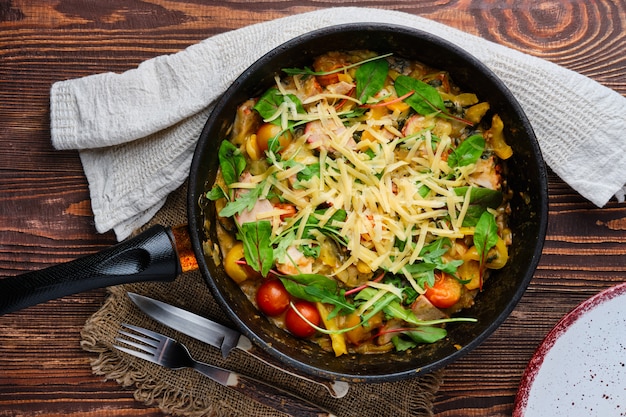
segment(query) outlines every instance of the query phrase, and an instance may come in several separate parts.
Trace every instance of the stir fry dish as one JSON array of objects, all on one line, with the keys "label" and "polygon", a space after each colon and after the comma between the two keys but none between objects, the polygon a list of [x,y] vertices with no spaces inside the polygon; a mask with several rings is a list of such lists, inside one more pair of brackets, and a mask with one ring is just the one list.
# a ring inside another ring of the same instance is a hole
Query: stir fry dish
[{"label": "stir fry dish", "polygon": [[336,51],[317,57],[308,68],[286,68],[265,93],[240,104],[231,129],[219,148],[220,170],[207,198],[215,202],[218,230],[218,249],[224,269],[268,320],[299,338],[307,338],[336,355],[409,350],[447,338],[446,323],[476,319],[462,316],[462,310],[471,306],[493,270],[505,267],[512,236],[507,224],[511,191],[507,188],[505,162],[513,153],[505,139],[502,119],[474,92],[462,91],[447,73],[414,61],[367,51]]}]

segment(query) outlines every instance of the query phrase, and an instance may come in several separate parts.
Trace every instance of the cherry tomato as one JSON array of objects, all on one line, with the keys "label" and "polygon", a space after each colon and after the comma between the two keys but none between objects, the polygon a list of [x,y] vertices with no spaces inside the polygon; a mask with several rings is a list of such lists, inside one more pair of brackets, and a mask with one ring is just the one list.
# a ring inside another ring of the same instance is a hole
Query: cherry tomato
[{"label": "cherry tomato", "polygon": [[431,287],[427,286],[425,294],[426,298],[436,307],[441,308],[447,308],[452,306],[460,300],[462,292],[462,284],[455,278],[447,274],[441,273],[436,275],[435,284]]},{"label": "cherry tomato", "polygon": [[265,314],[269,316],[276,316],[281,314],[288,308],[290,301],[290,296],[281,281],[277,279],[267,279],[258,289],[256,295],[257,304],[260,310]]},{"label": "cherry tomato", "polygon": [[283,149],[288,145],[292,138],[290,131],[286,131],[281,134],[282,128],[278,125],[271,123],[264,123],[258,128],[256,135],[257,147],[261,154],[262,154],[269,149],[269,144],[276,136],[280,134],[277,139],[279,144],[280,148]]},{"label": "cherry tomato", "polygon": [[297,337],[306,338],[311,337],[316,331],[316,329],[310,325],[307,321],[303,320],[293,308],[297,309],[310,323],[319,326],[321,318],[315,304],[307,301],[296,301],[287,311],[285,318],[285,323],[287,330]]}]

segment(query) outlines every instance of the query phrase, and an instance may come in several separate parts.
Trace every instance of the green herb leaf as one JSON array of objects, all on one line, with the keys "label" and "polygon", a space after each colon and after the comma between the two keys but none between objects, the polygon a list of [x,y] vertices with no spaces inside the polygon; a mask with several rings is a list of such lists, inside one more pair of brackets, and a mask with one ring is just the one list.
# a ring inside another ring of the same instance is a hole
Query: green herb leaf
[{"label": "green herb leaf", "polygon": [[[326,290],[333,293],[337,291],[337,283],[335,280],[320,274],[298,274],[296,275],[280,275],[279,278],[284,281],[290,281],[285,284],[288,285],[297,284],[299,288],[294,290],[295,292],[302,291],[300,294],[304,294],[304,289],[308,286],[315,286]],[[291,293],[295,296],[297,294]]]},{"label": "green herb leaf", "polygon": [[243,242],[244,248],[244,253],[247,264],[266,277],[273,265],[274,256],[273,255],[273,249],[270,242],[270,238],[272,231],[271,221],[265,220],[254,222],[248,222],[241,225],[237,238]]},{"label": "green herb leaf", "polygon": [[307,257],[316,258],[316,260],[319,256],[321,252],[321,247],[318,245],[300,245],[299,248],[300,252],[301,252]]},{"label": "green herb leaf", "polygon": [[[319,226],[319,221],[316,216],[313,215],[308,217],[304,230],[303,237],[308,238],[312,237],[310,234],[313,228],[317,230],[326,236],[334,240],[338,244],[342,246],[347,246],[347,241],[345,236],[341,235],[341,227],[333,225],[335,221],[340,222],[344,222],[347,217],[347,212],[341,208],[335,212],[323,226]],[[297,230],[300,226],[301,221],[299,219],[288,231],[293,230]],[[316,210],[314,214],[322,215],[328,209],[323,209],[321,210]]]},{"label": "green herb leaf", "polygon": [[334,305],[335,309],[331,314],[336,314],[341,311],[348,313],[354,311],[356,307],[347,301],[345,297],[338,290],[336,281],[320,274],[300,274],[296,275],[279,275],[279,278],[289,293],[294,297],[313,302],[319,302]]},{"label": "green herb leaf", "polygon": [[383,87],[388,74],[389,66],[387,60],[381,59],[366,63],[360,66],[355,73],[356,87],[356,96],[361,103],[366,103],[369,98],[377,94]]},{"label": "green herb leaf", "polygon": [[397,336],[393,336],[391,340],[397,351],[404,351],[416,347],[420,344],[429,343],[427,344],[434,343],[446,337],[448,332],[444,328],[431,326],[420,326],[412,330],[402,330]]},{"label": "green herb leaf", "polygon": [[481,258],[481,263],[483,263],[489,250],[496,245],[498,238],[497,232],[498,230],[494,215],[490,211],[485,211],[481,216],[476,225],[473,238],[474,244]]},{"label": "green herb leaf", "polygon": [[476,163],[483,153],[485,148],[485,141],[482,135],[472,135],[464,140],[448,157],[448,165],[452,168],[465,166]]},{"label": "green herb leaf", "polygon": [[[260,98],[254,107],[255,110],[260,114],[263,119],[267,120],[273,117],[282,106],[286,105],[294,111],[298,113],[306,113],[301,101],[295,95],[291,94],[283,95],[278,88],[272,87],[265,92]],[[277,125],[281,124],[281,118],[276,118],[270,121]]]},{"label": "green herb leaf", "polygon": [[435,282],[435,276],[434,271],[437,270],[445,272],[451,275],[456,275],[457,269],[464,262],[461,260],[444,261],[443,257],[448,251],[451,246],[451,241],[447,238],[440,238],[423,247],[420,252],[421,262],[413,264],[406,265],[403,269],[412,275],[421,288],[425,288],[426,285],[433,286]]},{"label": "green herb leaf", "polygon": [[412,324],[421,325],[422,321],[418,319],[412,311],[403,307],[398,301],[393,301],[386,306],[384,310],[385,313],[395,318],[400,319],[407,322]]},{"label": "green herb leaf", "polygon": [[402,75],[396,78],[394,85],[398,96],[402,96],[412,91],[415,93],[408,97],[404,101],[419,114],[424,115],[428,115],[437,112],[446,112],[445,105],[438,91],[433,87],[426,83],[411,77]]},{"label": "green herb leaf", "polygon": [[391,342],[392,342],[397,352],[398,351],[405,351],[409,349],[417,347],[418,343],[410,339],[408,340],[399,336],[400,335],[396,335],[391,338]]},{"label": "green herb leaf", "polygon": [[[470,194],[470,203],[462,225],[465,227],[471,227],[475,226],[481,216],[488,208],[495,209],[502,203],[503,197],[502,193],[500,191],[477,187],[472,187]],[[454,189],[455,194],[459,196],[464,196],[467,192],[468,187],[459,187]]]},{"label": "green herb leaf", "polygon": [[363,300],[367,301],[376,295],[380,291],[386,292],[379,300],[375,302],[373,306],[369,309],[368,309],[366,314],[362,315],[362,322],[366,322],[380,311],[382,311],[389,305],[393,302],[397,302],[398,298],[393,293],[387,292],[384,290],[377,290],[370,287],[365,288],[355,295],[355,300]]},{"label": "green herb leaf", "polygon": [[315,163],[310,165],[306,165],[305,168],[298,172],[296,175],[297,180],[301,182],[304,181],[308,181],[314,177],[319,177],[320,173],[320,163]]},{"label": "green herb leaf", "polygon": [[225,182],[228,185],[238,181],[246,166],[245,158],[237,147],[225,139],[221,144],[218,153],[221,171]]},{"label": "green herb leaf", "polygon": [[414,341],[418,343],[433,343],[446,337],[447,336],[447,332],[444,328],[431,326],[420,326],[414,330],[405,332],[404,334],[411,338]]},{"label": "green herb leaf", "polygon": [[264,182],[261,182],[254,188],[246,192],[241,193],[237,198],[237,199],[229,201],[219,213],[220,217],[230,217],[236,214],[240,214],[245,210],[252,210],[259,199],[264,188]]},{"label": "green herb leaf", "polygon": [[218,200],[222,198],[228,198],[227,193],[222,187],[218,185],[214,185],[212,189],[206,193],[206,196],[209,200],[214,201]]},{"label": "green herb leaf", "polygon": [[282,235],[277,245],[274,250],[274,257],[277,263],[286,263],[287,257],[287,251],[292,244],[295,239],[296,235],[295,230],[291,229],[288,233]]},{"label": "green herb leaf", "polygon": [[350,313],[356,310],[355,306],[347,301],[344,296],[327,291],[326,289],[314,286],[306,286],[304,290],[309,301],[318,302],[334,305],[336,309],[329,316],[330,319],[339,312]]}]

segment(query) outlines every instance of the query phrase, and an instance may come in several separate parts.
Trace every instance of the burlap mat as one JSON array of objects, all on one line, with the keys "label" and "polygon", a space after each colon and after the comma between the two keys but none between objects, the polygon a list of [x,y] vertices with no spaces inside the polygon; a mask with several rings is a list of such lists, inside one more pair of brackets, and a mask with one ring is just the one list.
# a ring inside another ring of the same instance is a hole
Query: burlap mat
[{"label": "burlap mat", "polygon": [[[147,405],[157,406],[165,413],[183,416],[241,416],[245,417],[278,416],[284,415],[267,406],[262,405],[235,391],[220,385],[192,370],[170,370],[115,350],[112,346],[121,323],[128,323],[152,329],[172,337],[184,343],[196,359],[230,369],[271,382],[299,394],[332,411],[338,416],[378,417],[382,416],[409,417],[433,416],[432,402],[441,382],[441,372],[436,372],[406,381],[374,384],[352,384],[349,393],[342,399],[332,398],[325,390],[304,383],[292,376],[279,372],[235,348],[225,360],[218,350],[159,324],[146,316],[135,307],[126,295],[127,290],[143,294],[181,307],[224,324],[230,324],[211,295],[199,272],[190,272],[179,277],[172,283],[143,283],[123,285],[109,288],[110,295],[101,309],[88,320],[83,328],[81,345],[83,349],[98,355],[91,363],[94,373],[116,381],[124,387],[134,387],[134,397]],[[186,223],[186,188],[184,186],[170,196],[164,208],[156,215],[151,224],[176,225]]]}]

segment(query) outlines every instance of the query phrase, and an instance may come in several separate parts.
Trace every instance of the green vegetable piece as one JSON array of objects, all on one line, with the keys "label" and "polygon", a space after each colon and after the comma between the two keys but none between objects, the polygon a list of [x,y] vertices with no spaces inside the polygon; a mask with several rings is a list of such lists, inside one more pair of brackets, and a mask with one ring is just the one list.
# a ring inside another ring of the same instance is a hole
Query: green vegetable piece
[{"label": "green vegetable piece", "polygon": [[387,60],[380,59],[365,63],[358,68],[355,75],[356,83],[356,96],[361,103],[366,103],[368,99],[376,95],[383,87],[388,74],[389,66]]},{"label": "green vegetable piece", "polygon": [[447,332],[444,328],[431,326],[420,326],[414,330],[403,333],[414,341],[418,343],[433,343],[446,337],[447,336]]},{"label": "green vegetable piece", "polygon": [[306,165],[304,169],[300,171],[296,174],[296,177],[298,181],[307,181],[313,178],[314,177],[319,177],[320,173],[320,165],[319,163],[315,163],[310,165]]},{"label": "green vegetable piece", "polygon": [[[274,116],[281,106],[286,105],[296,110],[297,113],[306,113],[301,101],[295,95],[291,94],[283,95],[277,87],[272,87],[264,93],[254,107],[255,110],[260,114],[263,119],[267,120]],[[281,118],[275,118],[270,122],[279,125],[281,124]]]},{"label": "green vegetable piece", "polygon": [[448,157],[448,165],[452,168],[465,166],[476,163],[483,153],[485,149],[485,141],[482,135],[472,135],[464,140]]},{"label": "green vegetable piece", "polygon": [[[495,209],[502,204],[503,196],[500,191],[477,187],[473,187],[470,192],[470,203],[462,225],[465,227],[471,227],[475,226],[481,216],[488,208]],[[464,196],[467,192],[467,187],[459,187],[454,189],[455,195]]]},{"label": "green vegetable piece", "polygon": [[[345,210],[341,209],[335,212],[323,226],[319,226],[319,220],[314,216],[309,216],[306,223],[303,236],[308,238],[312,229],[318,230],[326,236],[334,240],[338,245],[346,246],[347,242],[346,237],[340,234],[341,228],[332,224],[336,221],[341,222],[345,221],[347,214]],[[292,228],[294,231],[300,227],[300,221],[297,221]],[[316,210],[314,214],[322,214],[327,210],[323,209],[321,210]]]},{"label": "green vegetable piece", "polygon": [[494,215],[490,211],[485,211],[481,216],[476,225],[473,240],[475,246],[480,256],[480,263],[483,264],[487,256],[489,250],[496,245],[498,238],[497,232],[498,230]]},{"label": "green vegetable piece", "polygon": [[243,223],[240,228],[237,238],[244,243],[244,253],[247,264],[266,277],[273,265],[274,257],[270,239],[272,231],[271,221],[265,220]]},{"label": "green vegetable piece", "polygon": [[334,305],[336,309],[330,314],[334,315],[341,311],[350,312],[355,311],[355,306],[347,301],[343,295],[339,293],[336,281],[320,274],[300,274],[296,275],[278,275],[286,289],[292,296],[312,302],[319,302]]},{"label": "green vegetable piece", "polygon": [[422,248],[420,255],[422,258],[422,262],[407,265],[403,268],[414,277],[417,283],[421,288],[425,288],[426,285],[433,286],[435,282],[435,278],[434,271],[437,270],[445,272],[451,275],[456,275],[457,268],[464,262],[461,260],[456,260],[445,262],[442,256],[450,249],[451,243],[448,238],[442,238],[436,240]]},{"label": "green vegetable piece", "polygon": [[209,200],[214,201],[218,200],[222,198],[227,198],[227,194],[225,190],[220,186],[218,185],[214,185],[212,189],[206,193],[206,196]]},{"label": "green vegetable piece", "polygon": [[401,75],[395,79],[395,88],[398,96],[403,96],[411,92],[415,92],[404,100],[413,110],[422,115],[428,115],[437,112],[445,112],[446,110],[444,102],[439,93],[435,88],[426,83],[411,77]]},{"label": "green vegetable piece", "polygon": [[228,202],[225,206],[219,213],[220,216],[225,217],[230,217],[239,214],[245,210],[252,210],[259,199],[264,187],[264,182],[261,182],[254,188],[247,192],[241,193],[236,200],[232,200]]},{"label": "green vegetable piece", "polygon": [[408,340],[399,336],[396,335],[391,338],[391,342],[392,342],[397,352],[398,351],[405,351],[409,349],[417,347],[418,343],[410,339]]},{"label": "green vegetable piece", "polygon": [[220,164],[220,166],[225,183],[228,185],[238,181],[246,166],[245,158],[237,147],[225,139],[221,144],[218,153],[218,157]]}]

